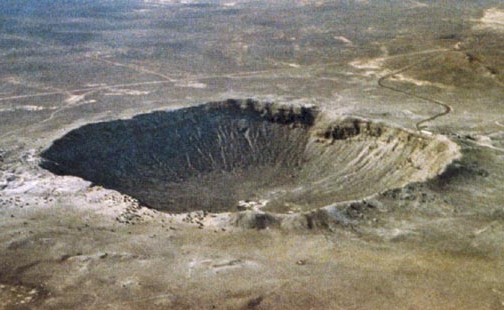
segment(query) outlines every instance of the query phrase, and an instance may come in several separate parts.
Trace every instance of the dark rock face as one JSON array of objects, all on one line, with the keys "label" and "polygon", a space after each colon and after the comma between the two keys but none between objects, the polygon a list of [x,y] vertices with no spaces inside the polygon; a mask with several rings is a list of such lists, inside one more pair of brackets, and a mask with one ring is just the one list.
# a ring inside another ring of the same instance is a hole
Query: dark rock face
[{"label": "dark rock face", "polygon": [[[268,199],[267,208],[275,211],[304,210],[371,194],[385,188],[401,185],[412,177],[414,169],[405,165],[416,153],[428,147],[426,140],[392,128],[356,119],[346,119],[329,123],[320,119],[320,112],[313,108],[281,106],[249,100],[229,100],[179,110],[138,115],[131,119],[89,124],[68,133],[43,152],[41,166],[57,174],[78,176],[99,185],[131,195],[150,207],[175,213],[196,210],[204,210],[217,212],[235,210],[239,200]],[[399,160],[403,173],[387,174],[396,166]],[[378,150],[382,141],[386,148]],[[383,155],[388,152],[390,157]]]}]

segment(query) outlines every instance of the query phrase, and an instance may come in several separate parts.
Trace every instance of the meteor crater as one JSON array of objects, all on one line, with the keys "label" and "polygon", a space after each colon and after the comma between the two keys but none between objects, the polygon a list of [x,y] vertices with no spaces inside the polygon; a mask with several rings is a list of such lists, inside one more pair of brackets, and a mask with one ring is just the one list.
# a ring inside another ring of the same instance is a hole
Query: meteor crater
[{"label": "meteor crater", "polygon": [[293,106],[250,100],[227,100],[171,111],[157,111],[127,119],[88,124],[72,131],[57,140],[42,153],[41,166],[55,174],[77,176],[96,184],[134,197],[147,206],[163,211],[177,213],[199,210],[214,212],[234,211],[245,203],[261,205],[262,209],[273,212],[306,211],[341,202],[360,199],[416,181],[423,181],[442,172],[459,154],[457,145],[442,136],[429,136],[356,117],[341,117],[313,107]]}]

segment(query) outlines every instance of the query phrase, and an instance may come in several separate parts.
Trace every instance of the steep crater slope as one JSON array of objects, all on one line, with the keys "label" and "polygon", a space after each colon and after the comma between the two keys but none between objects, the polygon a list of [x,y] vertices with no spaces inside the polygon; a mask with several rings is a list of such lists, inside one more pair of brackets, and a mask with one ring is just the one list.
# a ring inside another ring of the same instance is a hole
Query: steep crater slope
[{"label": "steep crater slope", "polygon": [[459,156],[458,146],[442,136],[427,136],[357,118],[334,116],[310,107],[287,106],[248,100],[229,100],[171,111],[162,111],[139,115],[127,120],[119,120],[89,124],[69,132],[42,153],[42,167],[58,175],[74,175],[103,186],[133,196],[146,205],[159,210],[177,213],[195,210],[222,212],[235,210],[241,204],[256,204],[271,212],[304,211],[340,202],[363,198],[393,188],[401,187],[410,182],[426,180],[442,172],[448,164]]}]

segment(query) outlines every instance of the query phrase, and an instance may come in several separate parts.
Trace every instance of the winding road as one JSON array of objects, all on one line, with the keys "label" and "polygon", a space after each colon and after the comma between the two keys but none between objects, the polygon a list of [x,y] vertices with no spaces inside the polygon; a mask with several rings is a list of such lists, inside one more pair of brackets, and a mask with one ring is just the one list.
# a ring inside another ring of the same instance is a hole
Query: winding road
[{"label": "winding road", "polygon": [[[418,65],[430,60],[433,60],[439,57],[439,54],[433,56],[428,56],[423,58],[416,62],[410,64],[404,67],[390,73],[379,78],[377,82],[380,87],[384,88],[413,97],[433,103],[442,107],[444,111],[439,113],[417,122],[415,125],[418,131],[422,130],[426,127],[422,125],[430,121],[432,121],[438,118],[446,115],[452,112],[453,108],[449,105],[443,102],[427,97],[422,96],[408,91],[403,90],[393,86],[385,84],[386,80],[394,76],[404,72]],[[445,52],[452,51],[450,50],[446,50]]]}]

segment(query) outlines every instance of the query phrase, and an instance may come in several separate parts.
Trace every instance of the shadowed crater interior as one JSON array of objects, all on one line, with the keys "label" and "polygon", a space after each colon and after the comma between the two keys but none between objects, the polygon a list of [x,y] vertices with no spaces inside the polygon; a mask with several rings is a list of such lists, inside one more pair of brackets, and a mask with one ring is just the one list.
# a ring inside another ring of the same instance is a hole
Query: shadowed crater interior
[{"label": "shadowed crater interior", "polygon": [[262,206],[264,210],[279,212],[308,210],[334,203],[362,198],[388,189],[401,187],[410,182],[424,180],[441,172],[459,154],[456,145],[444,138],[437,136],[426,136],[356,118],[332,116],[315,108],[280,105],[249,100],[229,100],[171,111],[162,111],[139,115],[129,119],[89,124],[69,132],[41,154],[41,166],[59,175],[74,175],[105,187],[133,196],[146,205],[156,209],[176,213],[194,210],[219,212],[235,210],[244,201]]}]

